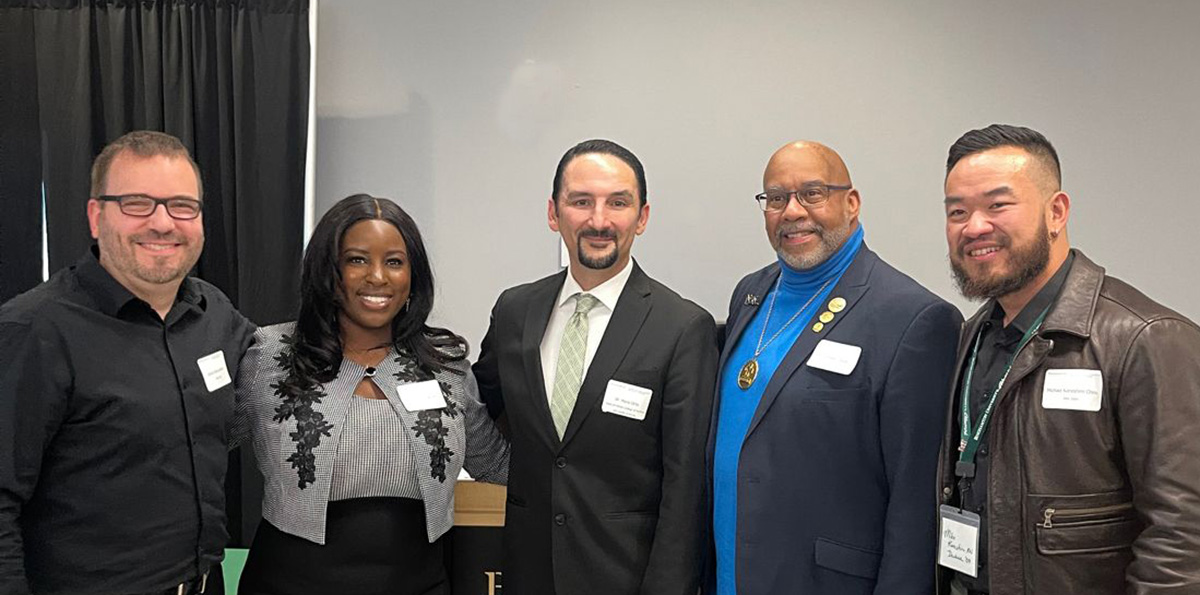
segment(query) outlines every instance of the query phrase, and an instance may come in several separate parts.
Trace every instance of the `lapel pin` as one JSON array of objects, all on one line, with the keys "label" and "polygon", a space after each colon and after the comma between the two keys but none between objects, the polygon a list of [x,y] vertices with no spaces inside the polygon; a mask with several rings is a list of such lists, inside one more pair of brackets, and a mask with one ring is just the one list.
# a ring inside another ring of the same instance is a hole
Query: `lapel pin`
[{"label": "lapel pin", "polygon": [[845,299],[841,297],[835,297],[829,302],[828,309],[830,311],[833,313],[838,313],[845,309],[847,303]]},{"label": "lapel pin", "polygon": [[818,333],[822,331],[824,327],[824,323],[820,322],[816,322],[812,327],[813,332]]},{"label": "lapel pin", "polygon": [[756,295],[747,293],[744,302],[746,306],[756,306],[760,305],[760,298]]},{"label": "lapel pin", "polygon": [[822,313],[819,317],[819,321],[826,324],[830,323],[834,319],[835,315],[829,311],[827,311]]}]

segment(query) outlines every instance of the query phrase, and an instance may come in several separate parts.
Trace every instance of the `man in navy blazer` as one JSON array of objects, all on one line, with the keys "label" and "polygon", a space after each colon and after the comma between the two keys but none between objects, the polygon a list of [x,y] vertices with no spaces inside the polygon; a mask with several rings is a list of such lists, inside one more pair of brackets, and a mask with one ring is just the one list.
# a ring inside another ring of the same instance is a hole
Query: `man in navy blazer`
[{"label": "man in navy blazer", "polygon": [[741,279],[732,296],[718,380],[717,411],[709,443],[716,564],[705,591],[722,595],[796,594],[813,595],[929,595],[933,589],[936,523],[935,472],[940,432],[962,316],[956,309],[883,261],[865,245],[859,218],[860,197],[840,156],[820,143],[796,142],[777,150],[768,163],[758,201],[764,213],[766,232],[779,260]]}]

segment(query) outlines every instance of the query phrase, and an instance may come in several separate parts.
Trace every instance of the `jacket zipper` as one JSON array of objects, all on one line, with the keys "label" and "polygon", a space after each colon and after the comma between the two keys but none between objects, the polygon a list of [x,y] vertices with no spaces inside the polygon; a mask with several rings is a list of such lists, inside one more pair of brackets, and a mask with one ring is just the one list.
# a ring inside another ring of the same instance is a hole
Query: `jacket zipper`
[{"label": "jacket zipper", "polygon": [[1039,526],[1049,529],[1054,527],[1053,521],[1057,518],[1060,522],[1064,520],[1069,521],[1073,519],[1078,521],[1081,518],[1088,521],[1087,517],[1095,517],[1102,518],[1106,515],[1132,509],[1134,505],[1130,502],[1120,504],[1094,508],[1061,510],[1054,508],[1046,508],[1043,512],[1043,521]]}]

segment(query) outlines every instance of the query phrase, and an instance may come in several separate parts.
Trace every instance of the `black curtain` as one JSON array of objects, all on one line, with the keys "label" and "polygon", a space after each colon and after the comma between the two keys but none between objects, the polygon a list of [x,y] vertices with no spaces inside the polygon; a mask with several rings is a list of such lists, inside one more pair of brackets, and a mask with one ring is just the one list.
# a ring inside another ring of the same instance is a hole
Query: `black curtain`
[{"label": "black curtain", "polygon": [[[0,193],[5,212],[0,261],[4,291],[15,295],[40,281],[40,260],[36,280],[28,275],[30,224],[40,217],[41,185],[44,181],[51,272],[74,262],[92,242],[85,217],[91,162],[104,145],[132,129],[160,130],[179,137],[192,152],[202,171],[206,244],[195,274],[219,286],[250,319],[263,325],[293,318],[298,301],[298,276],[301,257],[309,75],[308,0],[0,0],[0,108],[4,127],[0,134]],[[230,529],[236,543],[243,543],[257,520],[260,489],[242,483],[258,481],[250,457],[242,457],[248,464],[230,466]],[[9,253],[23,265],[9,272]],[[14,211],[21,221],[7,220]]]},{"label": "black curtain", "polygon": [[0,11],[0,210],[0,299],[1,303],[39,283],[42,277],[42,201],[41,142],[38,113],[36,67],[33,53],[29,51],[33,44],[32,15],[25,11]]}]

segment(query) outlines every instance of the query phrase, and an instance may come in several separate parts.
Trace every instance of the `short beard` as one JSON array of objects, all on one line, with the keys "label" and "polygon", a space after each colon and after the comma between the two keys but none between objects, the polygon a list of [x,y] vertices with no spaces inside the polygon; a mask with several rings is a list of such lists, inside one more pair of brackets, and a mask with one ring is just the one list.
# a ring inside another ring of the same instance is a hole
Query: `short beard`
[{"label": "short beard", "polygon": [[[619,255],[619,249],[616,244],[616,237],[614,233],[591,231],[581,233],[577,238],[577,253],[580,264],[589,269],[600,270],[606,269],[611,267],[617,262]],[[596,257],[591,257],[585,254],[583,243],[585,237],[610,238],[614,240],[614,245],[612,250],[607,254]]]},{"label": "short beard", "polygon": [[1051,245],[1047,226],[1043,220],[1034,241],[1027,248],[1017,249],[1010,244],[1004,246],[1010,253],[1010,261],[1014,269],[1012,273],[1006,276],[993,278],[971,278],[959,260],[966,257],[961,248],[957,249],[960,259],[951,256],[950,261],[954,280],[961,294],[968,299],[987,299],[1003,297],[1021,289],[1042,274],[1048,265]]},{"label": "short beard", "polygon": [[800,255],[794,255],[787,252],[782,248],[783,242],[782,236],[786,232],[797,231],[793,228],[786,228],[782,226],[776,230],[776,237],[777,255],[791,268],[797,270],[805,270],[813,268],[821,264],[838,251],[851,234],[851,224],[847,224],[837,229],[826,229],[814,224],[804,228],[813,232],[818,238],[818,249],[808,254]]}]

